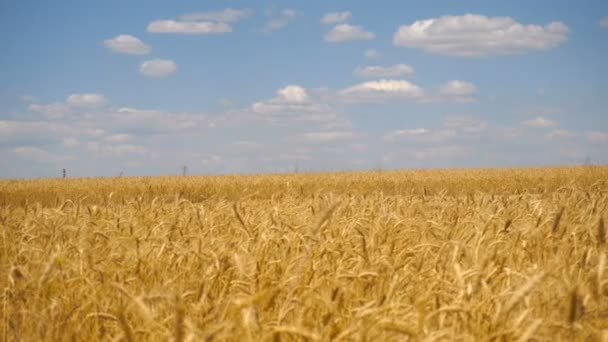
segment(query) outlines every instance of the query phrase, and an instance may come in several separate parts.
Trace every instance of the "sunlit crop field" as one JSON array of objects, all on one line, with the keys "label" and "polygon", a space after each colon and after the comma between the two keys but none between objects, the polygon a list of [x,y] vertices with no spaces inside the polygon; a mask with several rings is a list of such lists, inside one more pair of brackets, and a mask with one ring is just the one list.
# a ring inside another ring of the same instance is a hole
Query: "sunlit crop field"
[{"label": "sunlit crop field", "polygon": [[11,341],[112,340],[140,341],[163,340],[321,341],[546,340],[608,340],[608,291],[606,227],[608,216],[608,167],[449,170],[243,176],[111,178],[0,181],[1,338]]}]

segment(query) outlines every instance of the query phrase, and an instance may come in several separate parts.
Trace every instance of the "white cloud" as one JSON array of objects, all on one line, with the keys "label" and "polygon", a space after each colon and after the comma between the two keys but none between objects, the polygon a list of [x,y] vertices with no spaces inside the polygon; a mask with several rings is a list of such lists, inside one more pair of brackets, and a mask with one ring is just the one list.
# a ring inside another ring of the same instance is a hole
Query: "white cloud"
[{"label": "white cloud", "polygon": [[146,147],[142,145],[128,144],[105,144],[94,141],[90,141],[85,146],[86,150],[93,153],[108,157],[121,157],[138,155],[139,156],[146,156],[150,157],[155,156]]},{"label": "white cloud", "polygon": [[474,151],[469,148],[461,146],[455,146],[452,145],[448,146],[443,146],[431,147],[418,150],[414,153],[415,158],[419,160],[446,159],[460,157],[470,156]]},{"label": "white cloud", "polygon": [[98,107],[103,105],[107,102],[105,98],[102,94],[90,93],[84,93],[80,94],[72,94],[68,96],[66,100],[66,104],[71,107],[86,108],[91,108]]},{"label": "white cloud", "polygon": [[70,148],[80,145],[85,146],[90,142],[98,142],[102,141],[113,144],[130,142],[138,136],[160,136],[178,133],[182,135],[193,134],[199,134],[217,124],[230,124],[229,119],[223,117],[212,121],[209,116],[201,113],[168,112],[130,108],[123,108],[117,109],[109,107],[91,108],[80,106],[88,103],[86,98],[73,97],[71,102],[81,107],[69,107],[64,103],[62,108],[67,107],[66,111],[70,116],[60,121],[55,121],[53,117],[49,117],[44,121],[0,121],[0,143],[12,146],[40,146],[54,144],[59,144]]},{"label": "white cloud", "polygon": [[105,132],[103,129],[95,128],[90,128],[85,130],[85,133],[89,136],[93,137],[97,137],[101,136],[105,134]]},{"label": "white cloud", "polygon": [[276,93],[284,100],[289,103],[300,103],[308,101],[309,97],[305,88],[295,85],[291,85],[281,89]]},{"label": "white cloud", "polygon": [[588,140],[591,142],[596,143],[608,143],[608,132],[596,131],[588,131],[586,135]]},{"label": "white cloud", "polygon": [[187,22],[200,21],[211,21],[228,23],[229,22],[236,22],[243,19],[247,18],[251,15],[252,11],[248,9],[239,9],[227,8],[220,11],[214,11],[191,13],[186,14],[181,16],[180,20]]},{"label": "white cloud", "polygon": [[381,58],[381,53],[374,49],[368,49],[364,52],[364,56],[368,59],[377,59]]},{"label": "white cloud", "polygon": [[46,151],[39,148],[26,146],[22,146],[14,148],[13,152],[19,156],[22,157],[29,159],[42,160],[50,158],[50,154]]},{"label": "white cloud", "polygon": [[62,124],[53,122],[39,121],[28,121],[0,120],[0,143],[7,144],[22,143],[28,143],[32,140],[40,141],[57,140],[62,136],[70,133],[70,128]]},{"label": "white cloud", "polygon": [[157,134],[181,132],[198,131],[205,128],[209,128],[214,125],[207,115],[199,113],[166,112],[162,111],[130,108],[119,108],[100,115],[107,119],[102,122],[97,123],[98,128],[106,129],[106,131],[123,132],[135,132],[153,134]]},{"label": "white cloud", "polygon": [[256,102],[252,106],[253,112],[260,114],[268,114],[291,115],[295,113],[317,113],[330,110],[327,106],[312,102],[306,89],[297,85],[289,85],[283,88],[282,88],[277,91],[277,96],[269,100]]},{"label": "white cloud", "polygon": [[462,116],[448,116],[445,118],[443,123],[444,127],[451,129],[455,129],[464,133],[479,133],[485,131],[487,127],[487,123],[483,121],[476,119],[469,115],[464,115]]},{"label": "white cloud", "polygon": [[602,18],[599,23],[600,27],[604,28],[608,28],[608,16],[607,16],[603,18]]},{"label": "white cloud", "polygon": [[343,90],[340,93],[345,101],[350,102],[384,102],[388,100],[421,98],[423,95],[423,91],[421,88],[414,84],[404,80],[381,79],[383,80],[371,81],[358,84]]},{"label": "white cloud", "polygon": [[428,134],[430,131],[424,128],[418,128],[414,129],[410,129],[398,130],[388,133],[384,136],[384,140],[389,141],[393,141],[397,140],[401,137],[408,136],[416,136],[421,135]]},{"label": "white cloud", "polygon": [[383,137],[385,141],[391,142],[400,141],[407,141],[427,144],[432,143],[440,143],[452,139],[457,136],[457,131],[450,129],[431,130],[424,128],[417,128],[415,129],[407,129],[397,130],[388,133]]},{"label": "white cloud", "polygon": [[150,22],[147,28],[148,32],[157,33],[191,34],[211,34],[232,32],[232,27],[228,24],[224,22],[200,21],[189,21],[167,20],[155,20],[157,21]]},{"label": "white cloud", "polygon": [[200,157],[200,163],[204,165],[204,166],[208,166],[221,164],[224,160],[221,156],[213,154],[208,154]]},{"label": "white cloud", "polygon": [[370,40],[375,38],[375,33],[364,30],[361,26],[352,25],[348,24],[340,24],[335,26],[328,32],[326,34],[324,38],[326,42],[343,42],[359,40]]},{"label": "white cloud", "polygon": [[276,97],[266,100],[254,102],[249,109],[249,114],[254,114],[253,116],[249,115],[249,119],[260,120],[274,124],[285,124],[294,121],[314,123],[323,129],[341,129],[350,127],[350,122],[344,118],[341,114],[335,112],[329,104],[319,99],[319,91],[315,89],[314,93],[298,85],[289,85],[276,91]]},{"label": "white cloud", "polygon": [[220,11],[214,11],[191,13],[183,15],[177,19],[168,19],[156,20],[149,23],[147,28],[148,32],[159,33],[188,34],[215,34],[232,32],[233,28],[230,24],[241,20],[250,16],[252,11],[248,9],[238,9],[228,8]]},{"label": "white cloud", "polygon": [[65,103],[61,102],[54,102],[56,103],[45,104],[47,105],[33,104],[29,105],[28,108],[30,111],[40,113],[46,117],[50,119],[59,119],[64,117],[67,113],[69,109]]},{"label": "white cloud", "polygon": [[69,156],[57,156],[43,149],[37,147],[27,146],[20,146],[13,149],[13,153],[20,158],[36,162],[58,162],[65,161],[71,159]]},{"label": "white cloud", "polygon": [[557,123],[553,121],[540,116],[533,119],[527,120],[522,122],[523,125],[528,127],[537,128],[547,128],[552,127],[557,125]]},{"label": "white cloud", "polygon": [[478,92],[477,87],[473,83],[465,81],[459,80],[452,80],[444,83],[439,87],[439,96],[443,99],[448,100],[452,100],[458,102],[474,102],[475,100],[474,95]]},{"label": "white cloud", "polygon": [[112,156],[121,157],[129,155],[151,155],[147,148],[141,145],[125,144],[119,144],[115,145],[105,145],[99,146],[99,152],[105,155]]},{"label": "white cloud", "polygon": [[544,26],[538,25],[523,25],[508,17],[489,17],[473,14],[468,14],[461,16],[447,16],[417,21],[410,25],[400,26],[393,39],[394,45],[402,47],[417,48],[430,52],[448,55],[467,57],[493,55],[515,54],[533,50],[541,50],[555,47],[567,39],[569,28],[561,22],[552,22]]},{"label": "white cloud", "polygon": [[553,140],[554,139],[561,139],[575,137],[576,133],[570,131],[565,129],[555,129],[548,133],[547,136],[548,138]]},{"label": "white cloud", "polygon": [[506,140],[513,140],[517,138],[521,137],[524,132],[524,129],[520,127],[504,127],[506,128],[502,128],[498,129],[498,136]]},{"label": "white cloud", "polygon": [[268,32],[283,28],[287,26],[291,22],[295,19],[296,15],[296,11],[291,9],[283,9],[277,17],[271,19],[267,22],[265,26],[264,31]]},{"label": "white cloud", "polygon": [[115,134],[105,137],[105,139],[107,142],[116,143],[121,143],[129,141],[132,138],[131,135],[127,134]]},{"label": "white cloud", "polygon": [[119,35],[111,39],[104,40],[104,45],[109,49],[116,52],[135,55],[143,55],[148,54],[151,50],[151,48],[138,38],[131,35]]},{"label": "white cloud", "polygon": [[465,81],[457,80],[448,81],[441,85],[439,91],[440,95],[449,96],[469,96],[475,94],[477,91],[477,87],[473,84],[469,82]]},{"label": "white cloud", "polygon": [[262,114],[287,114],[295,112],[318,112],[321,108],[310,101],[310,98],[306,89],[297,85],[289,85],[278,90],[275,98],[265,101],[256,102],[252,105],[252,109],[255,113]]},{"label": "white cloud", "polygon": [[344,93],[364,91],[373,91],[401,93],[417,93],[419,89],[417,86],[407,81],[401,80],[381,80],[377,81],[371,81],[362,83],[349,88],[344,90]]},{"label": "white cloud", "polygon": [[63,146],[67,147],[68,148],[73,148],[78,146],[79,145],[79,141],[76,139],[72,137],[67,137],[69,138],[64,138],[62,142]]},{"label": "white cloud", "polygon": [[301,135],[301,139],[307,142],[318,143],[324,143],[335,142],[339,141],[350,140],[354,138],[354,133],[349,131],[322,131],[318,132],[313,132],[305,133]]},{"label": "white cloud", "polygon": [[342,12],[334,12],[326,14],[322,17],[321,22],[324,24],[336,24],[343,23],[347,21],[351,18],[352,15],[350,11],[346,11]]},{"label": "white cloud", "polygon": [[155,77],[159,78],[166,77],[172,74],[177,70],[177,66],[175,62],[171,60],[158,59],[154,59],[143,62],[140,66],[140,71],[143,75],[151,77]]},{"label": "white cloud", "polygon": [[369,66],[355,69],[354,73],[359,76],[363,77],[378,78],[387,78],[393,77],[408,76],[414,73],[414,69],[410,66],[405,64],[396,64],[396,65],[384,67],[382,66]]},{"label": "white cloud", "polygon": [[460,116],[446,116],[443,122],[443,128],[435,129],[431,130],[426,128],[404,129],[392,131],[384,135],[384,140],[389,142],[394,141],[405,141],[429,144],[443,143],[456,138],[469,138],[476,137],[487,129],[487,123],[483,121],[476,119],[469,115],[462,115]]},{"label": "white cloud", "polygon": [[90,93],[84,93],[80,94],[72,94],[68,96],[65,102],[55,102],[48,104],[31,104],[27,107],[30,111],[40,113],[49,119],[60,119],[64,117],[69,113],[71,109],[78,108],[94,108],[102,106],[107,102],[105,98],[102,94]]}]

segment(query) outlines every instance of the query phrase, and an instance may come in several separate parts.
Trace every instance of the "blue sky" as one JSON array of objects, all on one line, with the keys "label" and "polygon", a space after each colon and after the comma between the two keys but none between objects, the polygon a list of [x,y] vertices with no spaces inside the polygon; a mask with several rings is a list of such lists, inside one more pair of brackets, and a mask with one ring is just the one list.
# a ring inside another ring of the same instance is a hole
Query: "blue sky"
[{"label": "blue sky", "polygon": [[159,175],[180,173],[185,164],[191,174],[343,170],[413,168],[534,166],[608,162],[608,1],[370,1],[260,2],[238,1],[213,2],[193,1],[21,1],[3,1],[0,5],[0,38],[4,49],[0,56],[0,177],[56,177],[66,168],[70,176]]}]

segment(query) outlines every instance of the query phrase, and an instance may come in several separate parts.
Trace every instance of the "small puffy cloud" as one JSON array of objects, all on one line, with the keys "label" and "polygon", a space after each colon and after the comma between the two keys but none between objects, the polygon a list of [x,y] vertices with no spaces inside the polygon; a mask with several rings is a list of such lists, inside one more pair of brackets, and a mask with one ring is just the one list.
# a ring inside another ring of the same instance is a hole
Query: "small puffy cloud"
[{"label": "small puffy cloud", "polygon": [[333,27],[324,37],[325,41],[335,43],[351,41],[362,40],[370,40],[375,38],[375,34],[372,32],[364,30],[361,26],[359,26],[348,24],[340,24]]},{"label": "small puffy cloud", "polygon": [[171,60],[158,59],[154,59],[143,62],[140,66],[140,73],[146,76],[160,78],[166,77],[176,72],[177,66],[175,62]]},{"label": "small puffy cloud", "polygon": [[285,9],[280,12],[278,16],[271,19],[267,22],[265,26],[264,31],[269,32],[280,29],[285,27],[295,19],[296,15],[296,11],[291,9]]},{"label": "small puffy cloud", "polygon": [[157,33],[187,34],[209,34],[226,33],[232,31],[232,27],[228,24],[224,22],[200,21],[191,21],[169,20],[155,20],[157,21],[150,22],[147,28],[148,32]]},{"label": "small puffy cloud", "polygon": [[300,103],[308,101],[309,97],[305,88],[295,85],[290,85],[286,87],[281,89],[277,93],[285,102],[290,103]]},{"label": "small puffy cloud", "polygon": [[151,50],[151,48],[138,38],[131,35],[119,35],[113,38],[105,40],[104,43],[105,47],[115,52],[136,55],[143,55],[148,54]]},{"label": "small puffy cloud", "polygon": [[254,102],[250,107],[251,119],[264,121],[276,124],[284,124],[291,121],[308,122],[318,124],[322,129],[333,130],[342,129],[350,127],[350,122],[341,115],[335,112],[329,104],[319,99],[319,92],[315,91],[311,92],[303,87],[296,85],[289,85],[276,91],[276,97],[266,100]]},{"label": "small puffy cloud", "polygon": [[608,132],[596,131],[590,131],[586,133],[587,140],[593,143],[608,143]]},{"label": "small puffy cloud", "polygon": [[114,134],[106,137],[105,136],[105,141],[113,143],[123,143],[128,141],[132,139],[131,135],[127,134]]},{"label": "small puffy cloud", "polygon": [[574,137],[578,134],[565,129],[555,129],[548,133],[547,136],[548,138],[553,140],[556,139],[562,139]]},{"label": "small puffy cloud", "polygon": [[388,100],[405,99],[411,99],[420,98],[423,94],[423,90],[415,84],[404,80],[382,79],[383,80],[372,81],[361,83],[345,89],[340,92],[340,95],[348,102],[384,102]]},{"label": "small puffy cloud", "polygon": [[321,110],[321,108],[310,101],[310,98],[306,89],[297,85],[290,85],[278,90],[276,97],[266,101],[255,102],[252,106],[253,112],[260,114],[278,114],[282,113],[286,114],[290,113],[299,112],[303,113],[310,112],[317,112]]},{"label": "small puffy cloud", "polygon": [[476,101],[474,96],[478,90],[476,86],[470,82],[459,80],[452,80],[444,83],[439,87],[439,97],[444,100],[454,101],[459,102],[466,103]]},{"label": "small puffy cloud", "polygon": [[608,16],[606,16],[601,19],[599,23],[600,27],[604,28],[608,28]]},{"label": "small puffy cloud", "polygon": [[416,93],[419,89],[417,86],[407,81],[401,80],[380,80],[378,81],[371,81],[362,83],[349,88],[344,90],[344,93],[364,91],[378,91],[382,92],[405,93]]},{"label": "small puffy cloud", "polygon": [[384,140],[388,142],[404,141],[427,144],[441,143],[454,138],[457,136],[457,132],[452,129],[447,129],[431,130],[424,128],[417,128],[415,129],[407,129],[397,130],[388,133],[384,136]]},{"label": "small puffy cloud", "polygon": [[469,96],[475,94],[477,91],[477,87],[473,84],[469,82],[465,81],[457,80],[448,81],[441,85],[439,91],[440,95],[449,96]]},{"label": "small puffy cloud", "polygon": [[552,127],[557,125],[557,123],[553,121],[540,116],[533,119],[527,120],[522,122],[523,125],[528,127],[535,128],[547,128]]},{"label": "small puffy cloud", "polygon": [[377,59],[381,58],[381,53],[374,49],[368,49],[364,52],[364,56],[368,59]]},{"label": "small puffy cloud", "polygon": [[414,73],[414,69],[410,66],[405,64],[396,64],[396,65],[384,67],[382,66],[372,66],[362,67],[355,69],[354,73],[359,76],[363,77],[376,78],[388,78],[395,77],[408,76]]},{"label": "small puffy cloud", "polygon": [[384,140],[389,141],[393,141],[397,140],[401,137],[408,136],[418,136],[427,134],[430,132],[428,129],[422,128],[417,128],[413,129],[408,129],[398,130],[388,133],[384,136]]},{"label": "small puffy cloud", "polygon": [[191,13],[186,14],[181,16],[180,20],[188,22],[199,21],[211,21],[228,23],[231,22],[236,22],[246,18],[251,15],[252,11],[248,9],[239,9],[227,8],[220,11],[214,11]]},{"label": "small puffy cloud", "polygon": [[464,115],[460,116],[448,116],[444,119],[443,126],[449,129],[454,129],[464,133],[479,133],[485,131],[487,127],[487,123],[483,121],[476,119],[469,115]]},{"label": "small puffy cloud", "polygon": [[343,23],[347,21],[351,18],[352,15],[350,11],[345,11],[341,12],[334,12],[326,14],[322,17],[321,22],[324,24],[336,24]]},{"label": "small puffy cloud", "polygon": [[253,112],[260,114],[281,114],[308,113],[320,112],[329,109],[326,107],[312,102],[306,89],[297,85],[289,85],[283,88],[282,88],[277,91],[277,96],[269,100],[256,102],[252,106]]},{"label": "small puffy cloud", "polygon": [[394,35],[393,40],[394,45],[401,47],[417,48],[430,52],[448,55],[466,57],[523,53],[528,51],[549,49],[557,46],[567,39],[569,29],[563,22],[552,22],[544,26],[538,25],[524,25],[509,17],[489,17],[473,14],[467,14],[462,16],[447,16],[417,21],[409,25],[400,26]]},{"label": "small puffy cloud", "polygon": [[306,142],[317,143],[325,143],[341,141],[350,140],[355,137],[354,133],[350,131],[321,131],[319,132],[313,132],[305,133],[301,135],[301,140]]},{"label": "small puffy cloud", "polygon": [[72,94],[68,96],[66,100],[66,104],[71,107],[84,108],[89,108],[98,107],[103,105],[107,102],[105,97],[101,94],[91,93],[85,93],[81,94]]},{"label": "small puffy cloud", "polygon": [[168,19],[156,20],[149,23],[147,28],[148,32],[159,33],[186,34],[215,34],[232,32],[232,27],[230,24],[238,21],[250,16],[252,12],[248,9],[238,9],[228,8],[220,11],[215,11],[191,13],[183,15],[177,19]]}]

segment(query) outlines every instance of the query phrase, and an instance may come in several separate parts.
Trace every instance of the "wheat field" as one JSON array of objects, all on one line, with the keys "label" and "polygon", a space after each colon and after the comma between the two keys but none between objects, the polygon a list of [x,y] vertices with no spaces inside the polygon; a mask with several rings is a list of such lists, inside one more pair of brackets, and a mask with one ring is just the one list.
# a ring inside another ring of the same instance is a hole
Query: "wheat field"
[{"label": "wheat field", "polygon": [[608,166],[559,168],[432,170],[238,176],[142,177],[0,181],[0,205],[1,335],[7,341],[119,340],[130,341],[368,341],[575,340],[608,341],[608,276],[606,270],[606,225],[608,202]]}]

